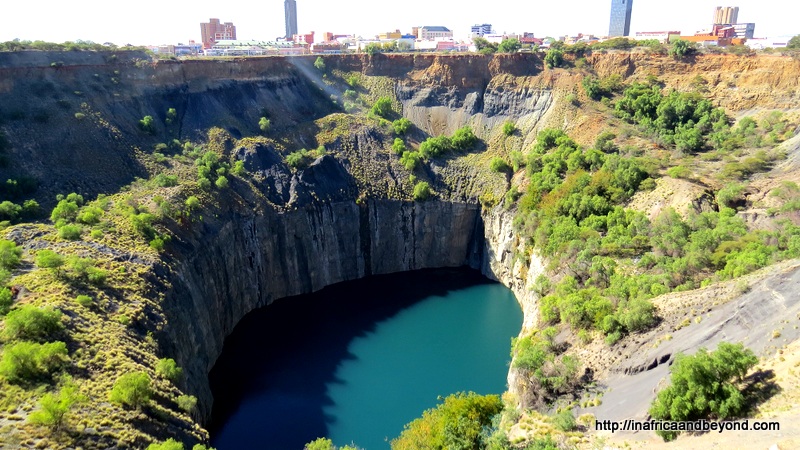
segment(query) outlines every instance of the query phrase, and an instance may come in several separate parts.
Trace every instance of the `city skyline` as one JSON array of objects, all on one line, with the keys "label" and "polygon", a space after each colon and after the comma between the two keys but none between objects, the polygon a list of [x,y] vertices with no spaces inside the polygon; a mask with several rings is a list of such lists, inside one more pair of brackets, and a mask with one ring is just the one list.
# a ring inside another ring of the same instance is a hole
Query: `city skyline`
[{"label": "city skyline", "polygon": [[[6,20],[0,30],[0,42],[15,39],[61,42],[80,39],[103,43],[149,45],[195,41],[200,42],[199,23],[218,17],[237,26],[238,39],[271,40],[286,35],[284,2],[277,1],[248,4],[196,0],[189,9],[172,3],[140,0],[135,8],[124,9],[124,22],[106,20],[110,15],[107,3],[99,0],[75,0],[69,4],[47,0],[48,14],[16,2],[4,6]],[[479,12],[455,10],[444,4],[409,0],[400,7],[392,6],[389,14],[378,13],[374,3],[358,0],[343,5],[319,0],[298,0],[297,5],[298,33],[329,32],[337,34],[351,34],[371,38],[380,33],[397,29],[407,34],[413,26],[444,26],[454,31],[455,39],[468,37],[471,26],[477,23],[491,23],[496,33],[513,32],[533,32],[537,37],[588,34],[606,36],[608,29],[611,2],[576,0],[569,4],[546,2],[520,7],[518,3],[504,0],[494,3],[491,10]],[[739,22],[753,22],[757,24],[757,37],[800,34],[800,27],[793,19],[800,10],[800,4],[788,4],[780,0],[744,0],[726,3],[718,0],[675,0],[666,6],[640,0],[633,9],[630,31],[632,35],[637,31],[680,30],[685,36],[710,28],[715,7],[722,5],[739,7]]]}]

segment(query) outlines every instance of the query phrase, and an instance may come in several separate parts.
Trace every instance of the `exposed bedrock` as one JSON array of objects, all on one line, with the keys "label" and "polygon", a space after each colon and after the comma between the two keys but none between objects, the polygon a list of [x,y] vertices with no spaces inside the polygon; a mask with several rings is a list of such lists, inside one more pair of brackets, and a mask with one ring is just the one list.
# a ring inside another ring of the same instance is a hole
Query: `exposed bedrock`
[{"label": "exposed bedrock", "polygon": [[172,287],[164,303],[169,325],[161,339],[166,354],[173,355],[186,370],[190,391],[199,397],[203,416],[208,417],[212,403],[207,375],[222,350],[224,340],[243,316],[254,309],[280,298],[312,292],[334,283],[361,278],[373,274],[383,274],[427,268],[452,267],[466,265],[490,271],[493,263],[485,261],[494,251],[484,249],[484,228],[479,204],[430,202],[418,203],[383,200],[372,200],[357,204],[351,201],[317,203],[289,212],[264,211],[247,214],[235,213],[217,222],[206,223],[206,229],[195,235],[203,238],[185,242],[184,256],[177,261],[171,281]]}]

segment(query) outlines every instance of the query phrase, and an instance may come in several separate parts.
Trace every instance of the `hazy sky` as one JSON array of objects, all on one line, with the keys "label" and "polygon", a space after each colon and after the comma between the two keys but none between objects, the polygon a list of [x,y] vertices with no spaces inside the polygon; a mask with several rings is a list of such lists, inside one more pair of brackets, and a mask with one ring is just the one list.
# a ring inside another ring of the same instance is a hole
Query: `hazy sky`
[{"label": "hazy sky", "polygon": [[[235,23],[239,39],[273,40],[284,33],[283,0],[254,1],[250,0],[138,0],[130,2],[114,2],[106,0],[50,0],[38,1],[0,0],[0,42],[16,38],[60,42],[77,39],[139,45],[200,41],[200,24],[212,17]],[[611,0],[547,0],[513,1],[509,0],[445,2],[423,0],[368,1],[297,0],[299,32],[322,31],[371,37],[381,32],[398,29],[407,34],[416,25],[443,25],[454,31],[457,38],[466,36],[472,23],[491,23],[496,32],[532,32],[538,37],[583,34],[607,35]],[[726,5],[719,0],[634,0],[631,32],[675,30],[688,34],[710,27],[715,5]],[[740,7],[739,22],[756,22],[756,37],[800,34],[800,0],[740,0],[727,5]]]}]

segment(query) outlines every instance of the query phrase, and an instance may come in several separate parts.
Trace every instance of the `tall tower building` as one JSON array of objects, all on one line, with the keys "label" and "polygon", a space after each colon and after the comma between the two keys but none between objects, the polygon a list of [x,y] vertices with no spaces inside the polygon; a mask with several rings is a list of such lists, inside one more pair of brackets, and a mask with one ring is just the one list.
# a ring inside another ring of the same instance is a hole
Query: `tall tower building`
[{"label": "tall tower building", "polygon": [[632,9],[632,4],[633,0],[612,0],[609,30],[609,37],[622,36],[628,36],[630,33],[630,24]]},{"label": "tall tower building", "polygon": [[217,40],[236,40],[236,27],[230,22],[220,23],[220,20],[216,18],[211,18],[208,23],[201,23],[201,38],[204,48],[211,48]]},{"label": "tall tower building", "polygon": [[284,0],[285,14],[285,24],[286,34],[285,39],[291,40],[294,35],[298,33],[297,20],[297,15],[296,0]]},{"label": "tall tower building", "polygon": [[716,6],[714,14],[714,25],[721,24],[734,24],[738,23],[738,15],[739,7],[726,7]]}]

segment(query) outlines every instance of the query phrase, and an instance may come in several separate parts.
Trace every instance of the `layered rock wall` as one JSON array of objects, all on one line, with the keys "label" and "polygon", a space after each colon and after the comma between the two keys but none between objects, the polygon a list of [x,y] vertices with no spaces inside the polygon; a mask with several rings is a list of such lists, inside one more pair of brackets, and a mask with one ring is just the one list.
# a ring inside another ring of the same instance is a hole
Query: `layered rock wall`
[{"label": "layered rock wall", "polygon": [[230,217],[220,223],[217,228],[203,230],[203,239],[184,243],[184,257],[176,265],[164,307],[169,324],[161,340],[165,353],[172,355],[186,371],[190,391],[199,397],[203,416],[209,416],[212,401],[207,375],[222,350],[225,338],[245,314],[280,298],[312,292],[331,284],[375,274],[382,274],[428,268],[455,267],[467,264],[478,267],[482,264],[484,236],[479,204],[435,202],[415,203],[372,199],[358,206],[354,201],[318,204],[285,213],[268,212]]}]

